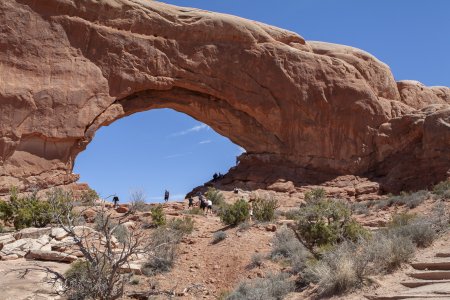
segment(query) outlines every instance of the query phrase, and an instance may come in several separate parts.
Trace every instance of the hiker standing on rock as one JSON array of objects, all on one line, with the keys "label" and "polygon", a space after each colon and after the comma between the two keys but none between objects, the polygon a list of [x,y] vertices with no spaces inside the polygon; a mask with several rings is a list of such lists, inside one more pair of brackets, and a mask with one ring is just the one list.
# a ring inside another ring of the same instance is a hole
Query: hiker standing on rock
[{"label": "hiker standing on rock", "polygon": [[169,198],[169,191],[167,190],[165,190],[164,199],[165,202],[168,202]]},{"label": "hiker standing on rock", "polygon": [[188,208],[190,208],[194,206],[193,201],[193,199],[191,195],[188,199]]}]

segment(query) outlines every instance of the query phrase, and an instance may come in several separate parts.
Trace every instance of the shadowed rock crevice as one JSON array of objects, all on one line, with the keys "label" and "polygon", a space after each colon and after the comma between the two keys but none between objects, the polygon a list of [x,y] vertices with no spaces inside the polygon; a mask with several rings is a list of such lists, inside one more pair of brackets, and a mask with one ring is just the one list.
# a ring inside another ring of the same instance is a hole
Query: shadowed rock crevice
[{"label": "shadowed rock crevice", "polygon": [[306,181],[318,182],[335,176],[351,174],[364,176],[377,181],[387,190],[420,188],[446,178],[450,167],[450,89],[443,87],[427,87],[412,81],[395,82],[388,66],[362,50],[346,46],[319,42],[308,42],[295,33],[264,24],[227,15],[168,5],[152,1],[142,2],[123,0],[80,1],[52,0],[5,0],[0,3],[0,192],[5,193],[12,184],[26,190],[32,185],[43,187],[68,184],[79,177],[72,173],[73,162],[94,136],[96,130],[132,113],[157,108],[170,108],[187,114],[211,127],[248,151],[239,165],[232,170],[227,179],[267,185],[272,180],[290,180],[299,186]]}]

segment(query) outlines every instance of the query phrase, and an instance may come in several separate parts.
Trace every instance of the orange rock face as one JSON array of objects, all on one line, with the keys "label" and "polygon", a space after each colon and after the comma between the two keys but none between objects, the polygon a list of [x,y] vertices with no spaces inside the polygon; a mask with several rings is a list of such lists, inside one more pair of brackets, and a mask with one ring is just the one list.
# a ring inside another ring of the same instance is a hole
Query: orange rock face
[{"label": "orange rock face", "polygon": [[45,187],[68,184],[79,179],[72,171],[74,160],[92,139],[96,130],[130,114],[155,108],[171,108],[194,117],[246,149],[247,153],[232,173],[256,182],[266,175],[298,183],[310,174],[315,178],[351,174],[369,176],[387,190],[425,186],[448,177],[450,162],[450,90],[445,87],[427,87],[412,81],[395,82],[388,66],[364,51],[346,46],[317,42],[307,42],[297,34],[253,21],[227,15],[173,6],[151,1],[105,0],[2,0],[0,7],[0,191],[5,193],[12,184],[26,190],[30,186]]}]

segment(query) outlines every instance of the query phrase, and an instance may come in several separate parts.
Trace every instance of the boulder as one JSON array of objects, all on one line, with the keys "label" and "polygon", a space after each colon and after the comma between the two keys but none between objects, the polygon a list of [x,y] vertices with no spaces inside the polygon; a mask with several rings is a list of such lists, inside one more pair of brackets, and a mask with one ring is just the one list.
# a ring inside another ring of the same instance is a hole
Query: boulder
[{"label": "boulder", "polygon": [[128,207],[120,206],[115,209],[117,213],[126,213],[130,210],[129,209]]},{"label": "boulder", "polygon": [[63,239],[68,236],[68,234],[64,229],[60,228],[52,228],[50,235],[50,236],[59,241]]},{"label": "boulder", "polygon": [[61,262],[70,263],[78,259],[76,256],[70,255],[64,253],[53,251],[31,250],[24,258],[37,260],[50,261]]},{"label": "boulder", "polygon": [[95,216],[96,218],[97,212],[95,210],[91,209],[86,209],[88,210],[84,210],[82,213],[83,218],[87,221],[85,222],[91,223],[95,221]]},{"label": "boulder", "polygon": [[1,236],[0,237],[0,249],[1,251],[4,245],[5,245],[13,242],[17,240],[13,237],[14,236],[10,234],[6,234]]}]

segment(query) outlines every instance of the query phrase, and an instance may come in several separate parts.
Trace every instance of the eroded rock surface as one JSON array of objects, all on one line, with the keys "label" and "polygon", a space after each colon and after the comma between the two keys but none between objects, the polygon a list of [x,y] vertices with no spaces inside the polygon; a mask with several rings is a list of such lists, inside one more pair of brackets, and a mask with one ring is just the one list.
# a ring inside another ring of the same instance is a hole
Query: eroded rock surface
[{"label": "eroded rock surface", "polygon": [[410,81],[395,82],[388,66],[366,52],[346,46],[317,42],[308,42],[295,33],[241,18],[189,8],[182,8],[151,1],[111,0],[3,0],[0,4],[0,191],[4,194],[13,185],[26,189],[33,185],[41,188],[72,183],[79,177],[72,173],[74,160],[92,139],[96,130],[130,114],[155,108],[171,108],[194,117],[246,149],[247,153],[229,176],[236,176],[236,180],[271,185],[280,179],[292,181],[296,186],[309,178],[328,180],[339,175],[353,174],[367,176],[389,191],[422,187],[446,178],[450,165],[450,89],[446,87],[426,87],[419,83]]}]

